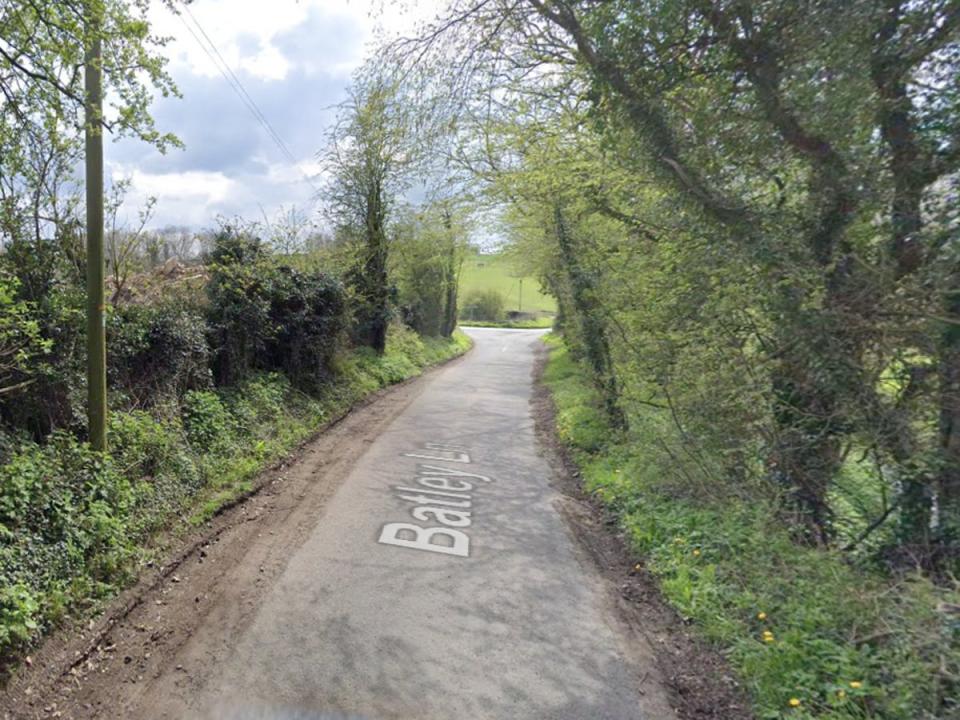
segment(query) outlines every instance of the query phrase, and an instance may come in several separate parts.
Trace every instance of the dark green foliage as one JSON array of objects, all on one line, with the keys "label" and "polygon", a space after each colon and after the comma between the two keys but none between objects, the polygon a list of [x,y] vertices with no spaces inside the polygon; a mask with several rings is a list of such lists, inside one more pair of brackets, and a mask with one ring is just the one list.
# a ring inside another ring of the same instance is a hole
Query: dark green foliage
[{"label": "dark green foliage", "polygon": [[168,399],[176,399],[191,389],[205,387],[210,384],[209,349],[207,342],[205,318],[199,311],[176,301],[166,301],[157,304],[141,305],[121,305],[109,317],[107,342],[110,353],[108,357],[108,381],[112,391],[123,393],[128,404],[137,407],[145,407]]},{"label": "dark green foliage", "polygon": [[115,465],[65,433],[55,433],[45,445],[26,444],[0,468],[0,586],[7,588],[0,606],[0,616],[7,616],[13,625],[0,629],[1,651],[9,650],[10,646],[27,640],[76,597],[95,596],[102,585],[116,579],[132,549],[124,528],[135,498],[131,484],[117,473]]},{"label": "dark green foliage", "polygon": [[84,412],[77,403],[82,401],[83,384],[85,321],[82,283],[84,264],[82,253],[74,238],[35,242],[16,241],[8,245],[0,256],[0,267],[17,281],[16,298],[29,305],[29,321],[35,323],[40,337],[48,345],[48,351],[34,363],[28,376],[16,377],[14,382],[29,380],[29,384],[16,392],[0,397],[0,416],[7,425],[27,431],[37,438],[43,437],[56,428],[77,427],[83,422]]},{"label": "dark green foliage", "polygon": [[215,236],[213,246],[206,259],[207,264],[214,266],[224,266],[254,264],[268,257],[269,251],[260,238],[248,229],[227,224],[221,227]]},{"label": "dark green foliage", "polygon": [[380,354],[385,348],[387,329],[394,315],[394,309],[391,304],[391,296],[395,296],[395,289],[388,284],[386,261],[386,238],[380,240],[384,247],[380,248],[363,248],[360,252],[361,260],[345,274],[345,281],[351,290],[353,324],[351,330],[351,338],[357,344],[370,346]]},{"label": "dark green foliage", "polygon": [[263,352],[274,331],[270,324],[270,309],[263,287],[262,267],[234,264],[213,267],[213,273],[207,289],[209,297],[209,344],[213,348],[212,367],[215,382],[219,385],[235,384],[251,374],[255,369],[258,358]]},{"label": "dark green foliage", "polygon": [[[553,350],[544,378],[554,394],[558,435],[573,451],[586,489],[611,510],[646,568],[657,577],[664,594],[683,617],[695,621],[706,636],[724,650],[755,700],[758,718],[804,718],[913,720],[952,717],[960,710],[957,679],[960,668],[960,635],[949,608],[960,600],[955,592],[913,574],[892,583],[882,572],[849,564],[841,555],[798,544],[778,516],[777,502],[761,495],[711,497],[708,489],[685,494],[665,478],[696,470],[696,462],[671,454],[669,447],[650,441],[656,437],[681,448],[686,439],[654,407],[636,411],[631,434],[613,433],[589,370],[575,362],[564,347]],[[790,698],[800,700],[799,708],[791,708]]]},{"label": "dark green foliage", "polygon": [[[39,243],[13,243],[0,258],[0,265],[17,280],[16,294],[28,308],[28,320],[34,324],[47,350],[32,363],[29,384],[8,396],[0,396],[1,415],[10,427],[26,429],[38,440],[57,428],[83,428],[84,418],[84,337],[84,293],[76,256],[69,243],[47,241]],[[114,407],[144,407],[179,397],[187,389],[209,385],[209,353],[204,316],[186,300],[170,298],[148,304],[121,304],[108,313],[108,381],[114,396]]]},{"label": "dark green foliage", "polygon": [[212,254],[211,277],[208,287],[210,344],[215,350],[213,357],[214,378],[218,385],[233,385],[256,371],[285,371],[301,388],[316,390],[330,375],[330,363],[341,344],[347,324],[346,296],[340,282],[322,272],[303,272],[282,265],[267,255],[259,241],[246,235],[224,232],[218,237]]},{"label": "dark green foliage", "polygon": [[446,274],[444,264],[435,258],[425,258],[410,267],[410,277],[401,296],[401,311],[404,322],[422,335],[436,337],[445,333],[448,294],[445,280]]},{"label": "dark green foliage", "polygon": [[301,388],[314,390],[331,378],[331,365],[334,355],[340,347],[347,324],[346,299],[341,283],[323,273],[305,274],[287,267],[278,267],[271,287],[269,319],[276,331],[266,346],[265,370],[277,369],[284,372]]},{"label": "dark green foliage", "polygon": [[37,361],[50,350],[50,342],[42,337],[39,324],[36,319],[33,303],[17,298],[19,281],[0,266],[0,396],[15,393],[34,381],[33,368]]},{"label": "dark green foliage", "polygon": [[462,320],[475,320],[487,322],[497,322],[503,320],[504,316],[505,299],[502,294],[495,290],[473,291],[464,299],[460,315]]}]

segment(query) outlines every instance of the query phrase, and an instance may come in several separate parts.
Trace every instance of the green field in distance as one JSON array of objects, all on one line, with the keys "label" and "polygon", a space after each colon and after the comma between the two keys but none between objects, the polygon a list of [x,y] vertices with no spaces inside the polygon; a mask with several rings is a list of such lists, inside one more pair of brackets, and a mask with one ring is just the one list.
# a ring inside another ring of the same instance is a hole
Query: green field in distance
[{"label": "green field in distance", "polygon": [[532,277],[520,278],[512,260],[506,254],[484,254],[474,253],[469,255],[463,264],[460,279],[460,297],[462,302],[474,291],[497,290],[504,298],[506,311],[519,311],[537,313],[555,313],[557,308],[553,298],[541,292],[539,281]]}]

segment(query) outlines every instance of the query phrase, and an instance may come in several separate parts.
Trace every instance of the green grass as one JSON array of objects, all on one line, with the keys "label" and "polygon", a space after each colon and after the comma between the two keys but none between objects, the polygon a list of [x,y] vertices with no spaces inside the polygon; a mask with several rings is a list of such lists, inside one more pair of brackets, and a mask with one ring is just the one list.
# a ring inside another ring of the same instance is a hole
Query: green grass
[{"label": "green grass", "polygon": [[428,367],[463,353],[472,345],[467,336],[457,331],[451,339],[425,338],[402,326],[393,326],[390,330],[386,351],[381,357],[366,348],[354,349],[338,359],[338,378],[320,398],[314,398],[291,391],[285,392],[286,402],[257,418],[258,433],[251,443],[248,437],[242,443],[230,444],[226,455],[212,457],[204,473],[207,479],[206,488],[189,520],[194,526],[203,523],[225,506],[253,490],[253,480],[262,470],[283,457],[312,434],[327,421],[342,414],[364,397],[382,388],[419,375]]},{"label": "green grass", "polygon": [[676,492],[668,479],[678,470],[651,440],[671,431],[656,409],[644,408],[631,417],[631,434],[626,437],[610,433],[595,393],[584,372],[563,347],[553,349],[544,377],[557,405],[556,428],[581,470],[583,486],[614,513],[636,552],[655,577],[665,598],[729,659],[750,694],[759,719],[924,720],[960,717],[960,621],[942,608],[960,602],[957,592],[938,587],[918,575],[893,578],[857,565],[837,551],[797,545],[779,520],[774,501],[748,494],[719,501]]},{"label": "green grass", "polygon": [[496,254],[472,254],[468,256],[463,265],[460,278],[460,297],[465,298],[473,291],[495,290],[505,298],[505,310],[554,314],[557,309],[555,299],[541,292],[539,282],[533,277],[518,277],[514,261],[504,253]]},{"label": "green grass", "polygon": [[466,320],[460,322],[460,326],[465,327],[494,328],[521,329],[547,329],[553,327],[554,318],[549,316],[545,316],[527,320],[511,321],[494,322]]}]

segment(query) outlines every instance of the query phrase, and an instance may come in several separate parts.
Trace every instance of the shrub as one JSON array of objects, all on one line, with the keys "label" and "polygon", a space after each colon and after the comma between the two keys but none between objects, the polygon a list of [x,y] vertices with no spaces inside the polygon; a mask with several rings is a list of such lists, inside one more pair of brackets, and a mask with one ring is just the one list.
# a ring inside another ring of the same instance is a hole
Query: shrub
[{"label": "shrub", "polygon": [[496,290],[472,291],[465,299],[461,313],[461,318],[467,320],[474,320],[486,322],[497,322],[503,319],[506,302],[502,294]]},{"label": "shrub", "polygon": [[33,343],[42,346],[43,354],[33,353],[34,359],[29,370],[22,368],[16,380],[30,380],[18,392],[0,396],[0,416],[9,426],[25,430],[39,440],[56,428],[82,426],[85,319],[82,256],[72,243],[57,241],[26,242],[18,240],[9,244],[0,255],[0,273],[11,281],[6,285],[11,305],[4,309],[7,315],[16,308],[17,334],[27,333]]},{"label": "shrub", "polygon": [[[214,376],[220,385],[235,384],[258,370],[285,372],[298,387],[314,390],[329,377],[331,361],[339,346],[347,321],[346,295],[340,282],[321,272],[305,273],[277,263],[261,250],[244,250],[241,242],[230,235],[227,250],[215,250],[212,256],[221,260],[212,266],[212,277],[208,286],[210,343],[216,349],[214,359]],[[242,264],[237,257],[252,257],[251,261]]]},{"label": "shrub", "polygon": [[251,374],[257,366],[257,358],[262,355],[273,330],[270,324],[270,307],[263,288],[264,268],[235,264],[214,266],[207,290],[210,302],[208,318],[209,342],[213,350],[212,364],[214,379],[219,386],[235,384]]},{"label": "shrub", "polygon": [[282,370],[297,387],[313,390],[321,383],[330,379],[332,358],[339,346],[347,321],[345,292],[337,280],[322,273],[306,274],[282,265],[276,269],[269,287],[269,319],[276,331],[268,340],[264,370]]},{"label": "shrub", "polygon": [[135,480],[131,526],[128,531],[132,537],[141,537],[164,520],[170,513],[176,510],[202,486],[200,473],[185,437],[184,430],[179,418],[156,418],[142,411],[112,413],[110,417],[109,444],[113,464],[122,475]]},{"label": "shrub", "polygon": [[185,434],[192,448],[199,453],[216,452],[224,448],[232,439],[236,431],[236,423],[217,393],[209,391],[194,391],[186,394],[183,403],[183,419]]},{"label": "shrub", "polygon": [[66,433],[55,432],[44,446],[26,442],[0,469],[0,587],[7,589],[0,598],[0,651],[8,649],[4,645],[22,642],[65,607],[95,595],[123,576],[124,561],[135,548],[124,529],[134,503],[134,492],[130,484],[116,472],[113,463]]},{"label": "shrub", "polygon": [[111,387],[126,394],[130,406],[145,407],[154,405],[166,398],[178,398],[188,390],[206,387],[210,384],[209,355],[203,316],[196,310],[168,300],[154,305],[123,305],[110,315],[108,331],[108,369]]},{"label": "shrub", "polygon": [[255,376],[244,382],[242,386],[224,393],[225,406],[235,425],[238,437],[245,438],[258,437],[266,426],[291,409],[290,405],[295,400],[290,381],[287,376],[280,373],[270,373]]},{"label": "shrub", "polygon": [[213,246],[206,260],[208,264],[215,266],[222,266],[254,264],[268,257],[268,247],[257,237],[245,229],[228,224],[220,228],[213,240]]},{"label": "shrub", "polygon": [[39,628],[38,622],[39,604],[35,596],[25,584],[17,583],[9,586],[0,587],[0,648],[15,647],[28,642]]},{"label": "shrub", "polygon": [[40,327],[31,304],[17,299],[17,290],[20,282],[0,267],[0,395],[15,392],[31,381],[30,366],[37,356],[41,356],[49,350],[49,341],[41,338]]}]

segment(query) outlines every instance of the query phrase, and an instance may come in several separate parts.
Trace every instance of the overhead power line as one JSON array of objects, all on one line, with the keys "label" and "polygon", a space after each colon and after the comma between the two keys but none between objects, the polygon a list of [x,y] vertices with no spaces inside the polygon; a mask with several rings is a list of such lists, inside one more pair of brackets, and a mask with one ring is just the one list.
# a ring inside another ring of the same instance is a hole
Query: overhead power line
[{"label": "overhead power line", "polygon": [[[239,77],[234,72],[210,37],[185,3],[180,3],[184,13],[176,13],[184,25],[257,122],[261,125],[286,160],[297,169],[303,179],[313,190],[316,195],[320,192],[311,179],[300,167],[296,158],[248,92]],[[191,21],[196,29],[190,25]]]}]

